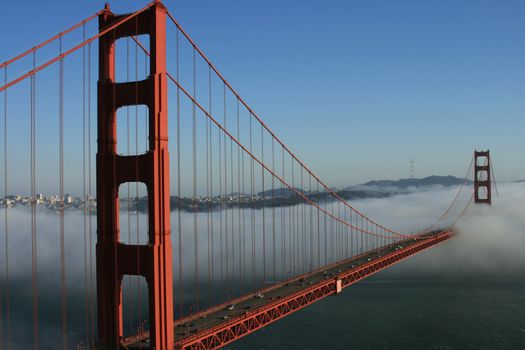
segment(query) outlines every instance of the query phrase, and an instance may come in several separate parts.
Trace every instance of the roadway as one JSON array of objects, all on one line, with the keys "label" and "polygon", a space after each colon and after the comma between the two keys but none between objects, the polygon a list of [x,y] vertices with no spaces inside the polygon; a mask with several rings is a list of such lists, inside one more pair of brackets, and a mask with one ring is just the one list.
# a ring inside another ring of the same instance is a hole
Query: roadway
[{"label": "roadway", "polygon": [[[439,232],[433,232],[416,239],[411,239],[393,243],[389,245],[357,256],[308,273],[280,283],[260,291],[260,296],[256,292],[233,300],[175,321],[174,326],[176,343],[188,338],[235,319],[244,317],[257,311],[278,300],[285,299],[298,292],[315,286],[329,279],[337,279],[339,275],[346,275],[364,265],[394,252],[404,250],[417,243],[430,238]],[[125,349],[148,348],[147,332],[142,335],[127,338],[123,343]]]}]

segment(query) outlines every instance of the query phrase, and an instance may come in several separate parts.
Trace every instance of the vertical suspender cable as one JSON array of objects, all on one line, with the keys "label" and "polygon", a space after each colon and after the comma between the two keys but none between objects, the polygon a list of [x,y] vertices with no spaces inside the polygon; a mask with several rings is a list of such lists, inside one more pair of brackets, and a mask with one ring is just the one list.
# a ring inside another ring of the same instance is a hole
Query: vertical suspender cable
[{"label": "vertical suspender cable", "polygon": [[[210,186],[210,150],[209,146],[210,140],[210,130],[209,119],[205,117],[206,143],[205,151],[206,159],[206,203],[207,209],[206,208],[207,223],[207,281],[208,303],[211,307],[212,294],[211,281],[211,246],[212,240],[211,233],[210,228],[211,230],[211,203],[209,202],[211,197]],[[209,98],[211,98],[211,74],[208,70],[208,78]]]},{"label": "vertical suspender cable", "polygon": [[[336,222],[337,244],[338,249],[336,253],[338,261],[341,258],[342,254],[343,245],[342,242],[342,227],[340,222]],[[338,218],[341,218],[340,201],[338,201],[337,204],[337,208]]]},{"label": "vertical suspender cable", "polygon": [[324,264],[327,265],[328,259],[328,243],[327,236],[327,217],[326,213],[327,207],[327,200],[328,192],[324,191],[323,190],[324,206],[323,210],[324,208],[325,213],[323,214],[324,218]]},{"label": "vertical suspender cable", "polygon": [[[235,279],[235,235],[234,212],[234,204],[231,200],[231,243],[232,253],[231,251],[232,259],[232,284]],[[230,190],[232,194],[234,191],[234,166],[233,145],[233,141],[230,137]],[[232,135],[234,128],[232,124]],[[233,199],[233,194],[230,198]]]},{"label": "vertical suspender cable", "polygon": [[[86,178],[87,180],[86,171],[86,96],[86,49],[85,45],[82,49],[82,136],[82,145],[83,160],[82,164],[83,184],[83,227],[84,249],[84,303],[85,333],[85,337],[86,345],[89,344],[89,297],[88,293],[89,287],[88,276],[89,270],[88,261],[88,248],[87,225],[87,201]],[[83,41],[86,41],[86,31],[85,24],[82,26],[83,30]]]},{"label": "vertical suspender cable", "polygon": [[351,225],[348,231],[348,247],[349,257],[353,257],[353,247],[354,243],[353,238],[353,211],[351,210],[349,210],[350,220],[350,225]]},{"label": "vertical suspender cable", "polygon": [[[266,267],[266,232],[265,205],[265,178],[264,169],[261,165],[261,169],[262,195],[262,202],[263,200],[262,209],[262,222],[263,244],[263,281],[266,281],[267,277],[266,272],[267,274]],[[264,129],[261,124],[261,160],[264,164]]]},{"label": "vertical suspender cable", "polygon": [[[294,197],[294,193],[290,191],[290,195],[288,197],[288,240],[289,244],[288,245],[289,265],[289,269],[287,273],[293,273],[293,261],[294,257],[293,250],[294,246],[293,233],[293,218],[292,213]],[[291,162],[290,171],[291,175],[293,175],[293,158]]]},{"label": "vertical suspender cable", "polygon": [[[5,242],[5,296],[6,304],[5,302],[6,326],[6,339],[7,349],[11,350],[11,329],[10,306],[10,295],[9,272],[9,241],[8,218],[8,208],[7,203],[4,203],[4,220]],[[4,92],[4,151],[4,202],[7,198],[8,194],[8,163],[7,140],[7,131],[8,97],[7,88]],[[7,85],[8,70],[7,65],[4,69],[4,85]]]},{"label": "vertical suspender cable", "polygon": [[[61,277],[61,300],[62,322],[62,345],[64,350],[67,350],[67,307],[66,284],[65,251],[64,220],[64,211],[65,207],[64,194],[64,61],[62,58],[59,62],[59,159],[59,188],[61,201],[60,212],[60,255]],[[62,52],[62,37],[60,37],[59,41],[60,51],[60,55]]]},{"label": "vertical suspender cable", "polygon": [[246,267],[246,255],[247,251],[246,242],[246,207],[245,200],[246,196],[245,167],[245,154],[244,149],[241,153],[242,169],[242,193],[243,197],[242,210],[242,221],[243,243],[243,278],[241,282],[241,286],[244,287],[246,284],[246,274],[247,276]]},{"label": "vertical suspender cable", "polygon": [[[281,252],[282,278],[284,278],[286,271],[286,242],[285,237],[286,239],[285,231],[286,227],[285,216],[284,187],[282,184],[280,189],[281,197],[281,233],[280,231],[281,237]],[[281,145],[282,174],[282,178],[285,179],[285,162],[284,149]]]},{"label": "vertical suspender cable", "polygon": [[362,253],[363,251],[363,218],[360,214],[358,217],[356,212],[356,221],[360,221],[360,229],[358,230],[359,238],[359,253]]},{"label": "vertical suspender cable", "polygon": [[[240,163],[240,147],[237,146],[237,195],[238,217],[238,237],[239,259],[239,283],[242,288],[242,280],[243,276],[242,265],[242,243],[243,239],[240,237],[243,233],[241,226],[241,201],[240,203],[241,195],[241,177],[240,170],[241,172]],[[239,101],[237,98],[237,138],[240,142],[240,110]]]},{"label": "vertical suspender cable", "polygon": [[354,255],[354,238],[353,221],[353,212],[354,211],[350,210],[350,223],[352,226],[350,227],[349,240],[349,251],[350,257],[353,257]]},{"label": "vertical suspender cable", "polygon": [[[340,243],[339,259],[341,259],[345,258],[346,245],[345,234],[346,230],[346,226],[343,226],[341,222],[338,223],[339,229],[339,245]],[[341,214],[341,202],[339,202],[338,205],[338,211],[339,217],[344,217],[344,222],[347,222],[346,217],[346,211],[343,207],[343,214]]]},{"label": "vertical suspender cable", "polygon": [[[311,273],[313,269],[314,256],[313,258],[313,243],[314,239],[313,232],[313,209],[312,205],[309,205],[309,213],[310,221],[309,219],[310,237],[310,245],[309,264],[310,267],[309,270]],[[312,196],[312,178],[310,174],[309,175],[309,195]]]},{"label": "vertical suspender cable", "polygon": [[245,287],[246,273],[246,236],[245,213],[246,209],[244,204],[245,192],[245,155],[244,150],[241,153],[242,165],[242,169],[241,173],[242,179],[242,219],[243,245],[242,249],[243,253],[243,263],[242,261],[243,269],[243,273],[241,283],[241,287]]},{"label": "vertical suspender cable", "polygon": [[93,350],[95,345],[95,324],[94,287],[93,264],[93,244],[92,221],[92,191],[91,148],[92,148],[91,143],[91,42],[88,45],[87,83],[88,119],[88,192],[89,200],[88,204],[89,220],[89,270],[90,279],[89,296],[91,309],[90,312],[91,327],[90,336],[91,336],[90,347]]},{"label": "vertical suspender cable", "polygon": [[[228,203],[227,203],[224,214],[225,218],[225,257],[226,263],[225,267],[226,267],[225,271],[226,285],[229,290],[229,254],[228,231]],[[227,178],[227,167],[228,169],[227,162],[227,139],[225,134],[223,142],[224,148],[224,191],[225,199],[229,198],[228,197]],[[226,95],[226,86],[227,85],[223,84],[223,98],[224,120],[224,126],[227,130],[227,118]]]},{"label": "vertical suspender cable", "polygon": [[[345,226],[343,228],[343,234],[344,258],[347,259],[348,257],[348,228],[349,227]],[[344,215],[344,221],[347,222],[347,210],[346,205],[343,209]]]},{"label": "vertical suspender cable", "polygon": [[[296,196],[293,192],[291,196],[292,201],[291,205],[291,221],[290,219],[291,227],[291,253],[292,265],[291,269],[294,276],[296,275],[296,233],[295,218]],[[294,163],[294,160],[295,159],[291,158],[291,168],[292,188],[295,188]]]},{"label": "vertical suspender cable", "polygon": [[[345,256],[344,254],[345,259],[348,259],[350,256],[350,229],[348,226],[344,226],[344,246],[345,244],[344,252]],[[345,206],[343,207],[344,213],[345,221],[347,221],[348,215],[347,207]]]},{"label": "vertical suspender cable", "polygon": [[[344,232],[344,258],[347,259],[349,258],[349,231],[350,233],[349,227],[345,226],[344,228],[343,226]],[[344,213],[345,222],[347,222],[347,210],[346,206],[343,207]]]},{"label": "vertical suspender cable", "polygon": [[[223,243],[224,239],[223,228],[223,212],[225,208],[223,200],[224,199],[222,190],[223,186],[222,177],[223,177],[222,166],[222,161],[223,157],[222,155],[223,151],[222,146],[222,134],[220,129],[218,129],[218,140],[219,162],[219,201],[220,205],[219,216],[219,233],[220,267],[220,281],[222,286],[225,286],[226,281],[224,277],[224,260]],[[222,298],[224,292],[223,290],[220,297]]]},{"label": "vertical suspender cable", "polygon": [[[338,260],[342,258],[344,247],[342,239],[342,229],[341,222],[335,222],[336,226],[337,230],[336,229],[337,235],[337,247],[338,247],[336,255]],[[338,217],[341,218],[340,202],[337,202],[337,209]]]},{"label": "vertical suspender cable", "polygon": [[492,158],[489,158],[489,162],[491,173],[493,180],[494,185],[496,192],[496,194],[499,198],[499,193],[497,185],[496,176],[495,178],[494,168],[492,162]]},{"label": "vertical suspender cable", "polygon": [[[335,257],[335,249],[336,249],[334,241],[335,237],[334,228],[334,220],[331,216],[330,221],[330,253],[329,264],[333,263],[335,261],[333,261]],[[331,214],[334,215],[334,201],[332,198],[331,203]]]},{"label": "vertical suspender cable", "polygon": [[362,233],[360,229],[362,228],[360,225],[360,221],[359,219],[360,217],[358,213],[354,211],[355,215],[355,224],[356,228],[355,232],[356,242],[356,255],[359,255],[361,252],[361,241]]},{"label": "vertical suspender cable", "polygon": [[[252,288],[256,286],[256,277],[255,246],[256,248],[255,239],[255,224],[254,220],[255,216],[254,209],[254,161],[253,157],[250,157],[250,193],[251,211],[250,209],[251,219],[250,221],[251,225],[251,250]],[[251,113],[249,115],[249,149],[251,155],[253,152],[252,120],[253,119]]]},{"label": "vertical suspender cable", "polygon": [[[368,233],[366,236],[366,251],[370,250],[370,236]],[[369,232],[370,232],[370,222],[367,218],[366,223],[366,231]]]},{"label": "vertical suspender cable", "polygon": [[[321,257],[320,251],[321,247],[320,236],[320,209],[318,206],[317,211],[317,268],[321,268],[321,260],[320,255]],[[316,192],[317,196],[318,200],[320,195],[320,186],[319,181],[316,180],[317,186]]]},{"label": "vertical suspender cable", "polygon": [[[197,210],[197,148],[196,150],[197,141],[196,109],[195,103],[192,103],[192,105],[193,139],[192,137],[193,145],[193,193],[194,211],[193,216],[194,220],[193,224],[194,244],[194,255],[195,287],[195,296],[196,312],[199,308],[200,291],[199,288],[200,283],[199,280],[199,273],[198,250]],[[196,99],[196,62],[195,60],[196,56],[195,47],[193,50],[193,98]]]},{"label": "vertical suspender cable", "polygon": [[[274,284],[276,280],[276,245],[275,210],[275,177],[276,176],[272,175],[272,266],[273,274],[272,279]],[[275,173],[275,144],[273,136],[272,139],[272,172]]]},{"label": "vertical suspender cable", "polygon": [[[301,269],[301,273],[303,273],[305,268],[305,253],[304,249],[305,245],[305,240],[304,233],[305,235],[304,226],[305,223],[304,218],[304,210],[305,204],[306,203],[301,200],[299,204],[301,208],[297,208],[301,211],[301,224],[300,241],[299,239],[301,249],[300,254],[301,258],[300,263]],[[304,167],[300,166],[300,189],[304,194],[304,179],[303,168]]]},{"label": "vertical suspender cable", "polygon": [[355,223],[355,230],[354,234],[355,240],[355,255],[359,255],[360,251],[360,239],[361,233],[359,229],[359,216],[357,212],[353,211],[353,212],[355,215],[354,221]]},{"label": "vertical suspender cable", "polygon": [[[35,157],[36,149],[35,145],[36,141],[36,74],[31,76],[31,124],[31,155],[30,159],[31,165],[31,223],[32,245],[32,287],[33,309],[33,341],[35,350],[39,350],[39,339],[38,302],[37,259],[37,248],[36,225],[36,208],[35,204],[36,190],[36,161]],[[36,66],[36,50],[33,54],[33,70]]]},{"label": "vertical suspender cable", "polygon": [[[299,197],[294,193],[294,203],[292,215],[293,215],[293,219],[294,251],[294,271],[295,271],[294,275],[297,275],[299,270],[299,212],[299,207],[298,205],[300,201]],[[292,185],[295,189],[295,176],[292,179]],[[294,160],[292,157],[292,170],[294,170]],[[295,174],[295,172],[291,173]]]},{"label": "vertical suspender cable", "polygon": [[[210,305],[213,305],[215,302],[215,288],[212,288],[215,279],[214,271],[215,273],[214,258],[214,242],[215,238],[213,232],[213,215],[211,218],[210,226],[211,252],[211,271],[210,290],[210,294],[211,298],[210,301]],[[212,129],[211,120],[208,119],[209,127],[209,132],[210,140],[209,144],[210,150],[210,198],[213,197],[213,151],[212,140],[213,142],[212,133]],[[208,78],[210,101],[210,115],[212,108],[212,98],[211,75],[211,68],[212,67],[208,66]],[[210,209],[212,204],[210,202]]]},{"label": "vertical suspender cable", "polygon": [[[176,100],[177,98],[177,129],[176,133],[177,137],[177,195],[178,203],[177,207],[178,225],[178,244],[179,290],[179,314],[182,318],[184,314],[184,302],[183,298],[184,294],[183,272],[182,245],[182,233],[181,212],[182,208],[181,193],[181,135],[180,131],[181,119],[180,96],[180,89],[177,85]],[[176,34],[176,72],[177,82],[180,78],[180,65],[179,30],[177,27]]]},{"label": "vertical suspender cable", "polygon": [[[305,272],[307,267],[306,264],[306,255],[307,257],[306,250],[307,245],[306,238],[306,202],[302,203],[301,207],[302,213],[302,239],[301,237],[302,243],[302,258],[303,262],[302,265],[303,273]],[[301,190],[304,194],[304,169],[305,168],[301,167]]]},{"label": "vertical suspender cable", "polygon": [[[295,198],[293,209],[294,236],[294,258],[295,268],[294,266],[295,271],[294,275],[298,275],[299,271],[300,262],[299,245],[299,204],[301,200],[296,194],[294,194]],[[295,183],[295,175],[293,178],[293,187],[296,188]],[[294,170],[294,166],[293,164],[294,160],[292,158],[292,170]]]},{"label": "vertical suspender cable", "polygon": [[366,231],[365,224],[365,219],[363,215],[360,215],[361,221],[361,253],[364,253],[366,250],[366,242],[367,236],[364,232]]},{"label": "vertical suspender cable", "polygon": [[[340,242],[340,226],[338,221],[334,221],[334,239],[335,243],[334,248],[333,261],[334,263],[339,260],[341,247]],[[341,218],[340,217],[339,206],[339,200],[336,204],[332,204],[337,206],[337,217]],[[334,208],[334,213],[336,212]]]},{"label": "vertical suspender cable", "polygon": [[368,221],[366,217],[362,216],[361,217],[363,225],[363,233],[362,232],[363,238],[363,252],[366,252],[368,249],[368,240],[369,242],[368,234],[364,233],[364,232],[368,232],[369,228],[368,227]]},{"label": "vertical suspender cable", "polygon": [[[376,248],[379,248],[381,245],[381,240],[380,238],[376,236],[375,238],[376,244]],[[377,236],[378,234],[379,236],[380,232],[379,227],[376,225],[374,225],[376,229],[375,231]]]}]

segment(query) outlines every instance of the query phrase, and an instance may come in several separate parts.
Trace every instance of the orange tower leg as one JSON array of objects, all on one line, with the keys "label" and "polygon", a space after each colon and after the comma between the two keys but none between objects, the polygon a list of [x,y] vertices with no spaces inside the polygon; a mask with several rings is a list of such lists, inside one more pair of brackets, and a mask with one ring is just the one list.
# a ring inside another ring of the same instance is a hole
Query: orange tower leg
[{"label": "orange tower leg", "polygon": [[[151,349],[172,349],[174,344],[173,325],[172,249],[170,235],[169,156],[168,149],[166,59],[166,8],[158,1],[148,9],[102,36],[99,41],[98,125],[97,180],[97,244],[96,248],[97,274],[97,294],[99,345],[102,349],[118,349],[123,336],[122,301],[122,279],[124,275],[144,275],[148,285],[150,340]],[[119,206],[118,189],[121,184],[139,181],[147,186],[149,223],[148,245],[131,245],[121,243],[119,237]],[[137,104],[146,105],[149,110],[149,149],[145,154],[126,156],[117,154],[117,127],[116,112],[118,108]],[[115,41],[120,38],[134,36],[148,34],[150,38],[150,75],[146,80],[121,83],[115,83]],[[107,7],[99,17],[99,30],[123,19],[124,15],[114,15]]]},{"label": "orange tower leg", "polygon": [[475,192],[474,195],[475,203],[478,204],[480,203],[491,204],[491,170],[490,153],[487,149],[487,151],[475,151],[474,158],[474,188]]}]

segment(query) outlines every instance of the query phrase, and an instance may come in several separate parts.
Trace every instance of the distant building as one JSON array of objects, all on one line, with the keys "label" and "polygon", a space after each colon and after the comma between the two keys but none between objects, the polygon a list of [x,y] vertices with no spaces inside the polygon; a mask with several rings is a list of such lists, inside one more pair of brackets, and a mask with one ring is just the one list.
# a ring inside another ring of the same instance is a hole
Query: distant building
[{"label": "distant building", "polygon": [[65,195],[64,200],[65,204],[69,204],[73,203],[74,199],[74,197],[72,197],[69,193]]}]

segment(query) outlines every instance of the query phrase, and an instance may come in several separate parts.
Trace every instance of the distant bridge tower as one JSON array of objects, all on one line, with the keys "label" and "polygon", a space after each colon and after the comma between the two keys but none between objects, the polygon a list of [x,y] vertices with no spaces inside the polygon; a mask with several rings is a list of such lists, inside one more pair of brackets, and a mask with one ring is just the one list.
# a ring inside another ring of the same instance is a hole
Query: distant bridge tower
[{"label": "distant bridge tower", "polygon": [[474,156],[474,198],[476,204],[480,203],[491,204],[491,172],[490,151],[488,150],[486,151],[475,151]]},{"label": "distant bridge tower", "polygon": [[[152,349],[172,349],[174,342],[172,276],[172,250],[170,236],[169,160],[168,147],[166,59],[166,9],[159,1],[132,19],[101,36],[99,40],[98,124],[97,179],[97,244],[96,248],[97,276],[97,294],[99,349],[120,349],[123,336],[122,293],[122,279],[124,275],[144,276],[148,284],[150,343]],[[148,198],[148,245],[123,244],[119,236],[119,186],[128,182],[141,182],[146,185]],[[140,35],[149,35],[150,53],[150,75],[145,80],[119,83],[115,81],[115,40]],[[146,105],[149,111],[148,133],[149,137],[148,152],[136,155],[117,155],[117,110],[123,106]],[[114,15],[107,7],[99,17],[99,30],[101,31],[126,17]]]}]

